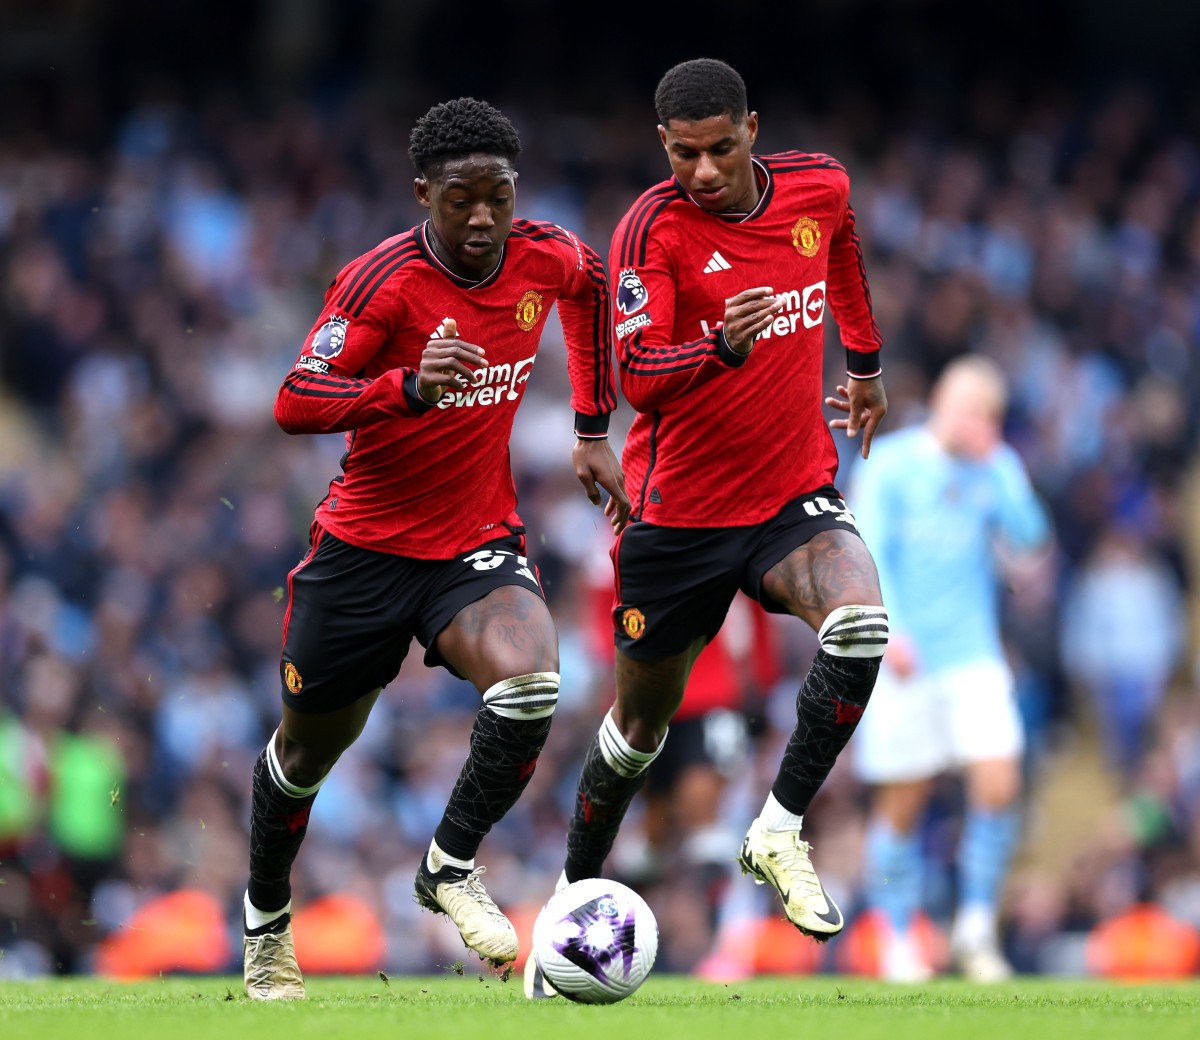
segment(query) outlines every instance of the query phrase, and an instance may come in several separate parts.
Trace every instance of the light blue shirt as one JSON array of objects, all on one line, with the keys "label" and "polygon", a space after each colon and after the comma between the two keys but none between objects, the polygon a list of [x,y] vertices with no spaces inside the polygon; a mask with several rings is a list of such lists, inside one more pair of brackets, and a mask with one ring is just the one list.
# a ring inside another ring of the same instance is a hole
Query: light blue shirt
[{"label": "light blue shirt", "polygon": [[999,615],[1001,586],[995,549],[1000,541],[1017,550],[1031,550],[1050,537],[1049,515],[1033,489],[1021,459],[1011,447],[1003,443],[983,461],[970,460],[950,455],[923,424],[882,435],[874,439],[870,457],[854,466],[846,501],[876,562],[892,635],[906,638],[914,645],[922,672],[1002,657]]}]

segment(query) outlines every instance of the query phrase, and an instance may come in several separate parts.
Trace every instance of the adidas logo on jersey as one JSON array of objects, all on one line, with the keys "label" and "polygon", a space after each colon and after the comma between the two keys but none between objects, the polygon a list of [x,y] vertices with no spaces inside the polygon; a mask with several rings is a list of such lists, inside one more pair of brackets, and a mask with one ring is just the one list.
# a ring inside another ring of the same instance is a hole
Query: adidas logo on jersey
[{"label": "adidas logo on jersey", "polygon": [[730,270],[731,266],[718,251],[714,252],[704,268],[704,273],[709,274],[723,271]]}]

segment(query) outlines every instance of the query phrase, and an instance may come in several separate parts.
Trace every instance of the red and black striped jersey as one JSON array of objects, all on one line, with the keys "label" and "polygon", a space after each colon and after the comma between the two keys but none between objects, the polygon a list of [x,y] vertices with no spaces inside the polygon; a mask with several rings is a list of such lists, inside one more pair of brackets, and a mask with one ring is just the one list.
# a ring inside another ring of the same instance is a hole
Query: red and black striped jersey
[{"label": "red and black striped jersey", "polygon": [[[514,418],[532,371],[550,308],[556,304],[564,336],[577,432],[602,436],[616,401],[611,332],[611,299],[601,256],[571,233],[551,223],[516,219],[496,271],[478,283],[457,277],[434,256],[423,224],[387,240],[344,267],[326,292],[324,305],[293,368],[278,391],[274,410],[277,423],[290,434],[346,432],[342,469],[315,510],[316,521],[339,538],[360,547],[423,559],[448,559],[520,525],[508,449]],[[471,384],[445,394],[436,407],[427,404],[416,394],[416,374],[425,346],[448,316],[456,321],[459,338],[484,347],[488,363]]]},{"label": "red and black striped jersey", "polygon": [[[788,152],[753,158],[762,193],[754,212],[736,215],[710,213],[695,203],[674,177],[649,189],[629,209],[614,232],[609,257],[616,306],[614,314],[621,388],[637,413],[625,442],[623,465],[635,516],[665,526],[699,527],[751,525],[772,517],[789,500],[835,480],[839,458],[822,410],[826,301],[833,312],[853,373],[864,377],[878,373],[881,337],[872,313],[869,288],[849,196],[849,178],[843,166],[828,155]],[[746,359],[732,352],[720,334],[726,300],[745,289],[769,285],[786,303]]]}]

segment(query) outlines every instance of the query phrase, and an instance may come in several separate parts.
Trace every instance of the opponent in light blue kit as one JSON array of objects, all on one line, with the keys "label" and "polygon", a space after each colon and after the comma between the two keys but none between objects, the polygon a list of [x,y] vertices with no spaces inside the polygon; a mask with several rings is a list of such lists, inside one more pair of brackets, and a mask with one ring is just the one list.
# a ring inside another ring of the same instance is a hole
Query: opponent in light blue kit
[{"label": "opponent in light blue kit", "polygon": [[933,970],[915,947],[910,928],[921,905],[923,878],[918,828],[935,776],[948,769],[964,769],[968,807],[958,854],[958,906],[950,943],[958,968],[976,980],[995,981],[1011,973],[997,942],[997,905],[1019,831],[1020,758],[1024,736],[1000,631],[1001,550],[1019,554],[1043,548],[1050,538],[1049,520],[1017,453],[1000,439],[1007,392],[1002,371],[987,358],[967,355],[949,363],[934,387],[927,422],[878,438],[869,463],[857,466],[848,498],[864,539],[872,546],[891,623],[891,638],[872,700],[851,746],[856,775],[875,787],[864,871],[865,898],[890,924],[881,974],[898,982],[928,979]]}]

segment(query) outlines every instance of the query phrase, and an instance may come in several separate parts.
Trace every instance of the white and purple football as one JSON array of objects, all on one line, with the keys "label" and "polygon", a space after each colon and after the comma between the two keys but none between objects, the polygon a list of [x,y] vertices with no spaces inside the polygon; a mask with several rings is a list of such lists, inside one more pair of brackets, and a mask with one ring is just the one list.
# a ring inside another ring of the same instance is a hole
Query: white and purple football
[{"label": "white and purple football", "polygon": [[615,1003],[629,996],[643,983],[653,967],[658,947],[658,927],[654,914],[644,899],[630,887],[602,877],[573,882],[555,893],[542,908],[534,922],[532,953],[547,981],[566,999],[589,1004]]}]

